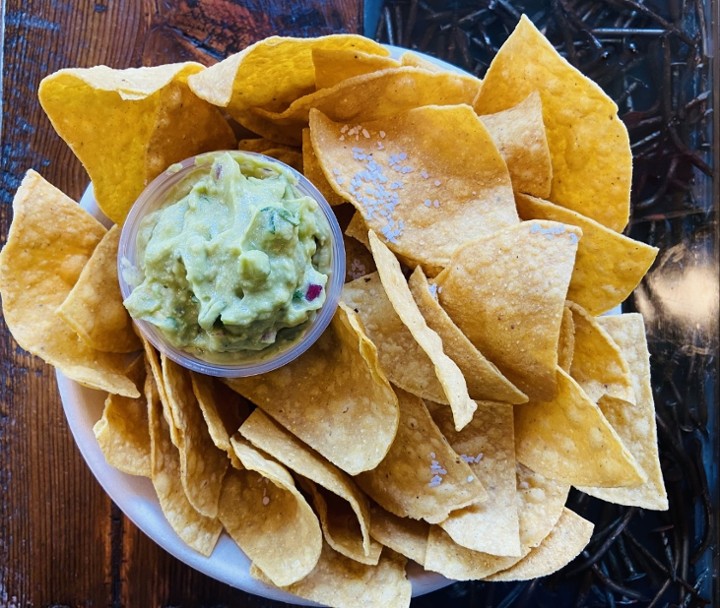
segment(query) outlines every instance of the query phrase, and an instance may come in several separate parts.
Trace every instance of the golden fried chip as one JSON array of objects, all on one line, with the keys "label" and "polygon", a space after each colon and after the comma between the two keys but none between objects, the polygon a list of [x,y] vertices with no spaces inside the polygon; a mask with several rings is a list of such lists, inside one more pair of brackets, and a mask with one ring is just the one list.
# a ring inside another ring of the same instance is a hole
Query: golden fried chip
[{"label": "golden fried chip", "polygon": [[582,491],[606,501],[656,510],[668,510],[668,501],[659,460],[654,405],[651,383],[649,357],[642,316],[636,313],[598,318],[598,322],[610,335],[620,349],[632,372],[633,387],[635,404],[604,396],[599,403],[600,408],[628,447],[647,477],[647,481],[638,487],[630,488],[597,488],[579,487]]},{"label": "golden fried chip", "polygon": [[628,222],[632,159],[627,129],[617,116],[617,106],[597,85],[562,58],[555,49],[527,17],[523,16],[514,31],[496,54],[487,72],[475,106],[479,114],[495,113],[518,104],[534,91],[538,91],[542,100],[543,119],[552,161],[552,189],[549,197],[553,202],[577,211],[614,230],[621,231]]},{"label": "golden fried chip", "polygon": [[226,108],[231,115],[248,108],[259,107],[280,110],[298,98],[313,91],[315,87],[315,71],[312,55],[314,49],[349,49],[386,56],[390,53],[380,44],[361,36],[349,34],[338,34],[314,38],[299,38],[274,36],[263,39],[190,78],[189,83],[195,94],[215,105]]},{"label": "golden fried chip", "polygon": [[513,407],[507,404],[479,401],[477,410],[471,422],[460,432],[456,431],[447,410],[434,404],[428,405],[431,415],[450,445],[470,467],[473,473],[487,490],[487,500],[454,511],[438,525],[458,544],[473,550],[501,556],[521,556],[518,512],[516,502],[516,468],[513,423]]},{"label": "golden fried chip", "polygon": [[455,253],[448,267],[435,278],[440,303],[452,319],[475,346],[514,384],[531,398],[551,398],[554,392],[559,336],[567,290],[581,233],[578,228],[553,222],[533,221],[509,228],[467,244]]},{"label": "golden fried chip", "polygon": [[558,348],[558,366],[566,372],[570,373],[573,357],[575,335],[575,326],[573,320],[573,315],[567,302],[563,312]]},{"label": "golden fried chip", "polygon": [[161,66],[115,70],[105,66],[61,70],[44,78],[39,87],[40,102],[57,132],[68,144],[83,164],[92,181],[95,197],[101,210],[115,223],[122,223],[133,203],[148,183],[171,164],[201,152],[234,147],[235,138],[231,128],[217,109],[194,95],[187,86],[188,77],[205,69],[201,64],[189,62]]},{"label": "golden fried chip", "polygon": [[[256,410],[240,427],[240,434],[247,439],[255,446],[271,456],[294,472],[322,487],[340,498],[350,508],[343,511],[355,514],[351,527],[355,529],[360,540],[360,547],[364,555],[370,557],[379,554],[378,547],[370,538],[368,530],[370,517],[366,497],[359,490],[351,478],[304,444],[292,434],[283,429],[260,410]],[[337,547],[332,547],[346,555],[349,555]]]},{"label": "golden fried chip", "polygon": [[374,500],[386,510],[398,516],[424,520],[435,523],[445,520],[450,512],[486,498],[485,489],[465,461],[450,447],[428,412],[422,400],[397,388],[396,391],[400,405],[400,423],[396,437],[385,459],[372,470],[364,472],[356,477],[357,484]]},{"label": "golden fried chip", "polygon": [[485,358],[460,330],[437,301],[437,286],[429,284],[420,266],[418,266],[410,277],[408,283],[415,301],[429,327],[440,336],[445,351],[460,369],[465,378],[470,396],[479,400],[486,399],[509,403],[522,403],[527,401],[527,396],[519,390],[501,374],[497,367]]},{"label": "golden fried chip", "polygon": [[583,550],[590,540],[594,528],[593,524],[568,509],[564,509],[556,526],[537,548],[533,549],[528,555],[512,567],[487,577],[486,580],[497,581],[511,581],[528,580],[546,576],[560,569],[568,564]]},{"label": "golden fried chip", "polygon": [[388,56],[351,49],[327,49],[317,48],[312,50],[312,59],[315,71],[315,84],[317,89],[333,87],[345,79],[380,70],[400,66],[400,62]]},{"label": "golden fried chip", "polygon": [[371,504],[371,523],[370,532],[373,537],[383,545],[421,565],[424,563],[430,524],[422,520],[416,520],[405,517],[401,518],[392,514],[375,504]]},{"label": "golden fried chip", "polygon": [[[284,587],[284,590],[300,597],[334,608],[355,608],[359,606],[376,606],[386,608],[409,608],[412,591],[410,581],[406,579],[405,569],[406,559],[390,551],[384,551],[377,566],[361,564],[337,553],[329,545],[324,544],[320,559],[314,571],[297,583]],[[264,582],[270,582],[253,563],[250,572],[252,576]]]},{"label": "golden fried chip", "polygon": [[625,300],[635,288],[651,266],[658,252],[657,248],[629,238],[610,229],[595,221],[569,209],[527,195],[517,195],[516,201],[519,214],[524,220],[543,219],[563,222],[580,227],[584,235],[579,243],[575,264],[568,291],[568,299],[576,302],[594,315],[608,311]]},{"label": "golden fried chip", "polygon": [[57,309],[57,314],[91,347],[99,351],[122,353],[135,351],[141,349],[141,344],[134,331],[132,321],[122,302],[117,273],[117,252],[121,229],[116,225],[107,232],[95,249],[69,294]]},{"label": "golden fried chip", "polygon": [[282,162],[303,174],[303,156],[300,150],[294,147],[276,143],[261,137],[256,139],[244,139],[238,141],[238,150],[257,152],[273,158]]},{"label": "golden fried chip", "polygon": [[542,541],[554,528],[562,513],[570,490],[570,485],[553,480],[533,471],[520,463],[516,463],[520,538],[522,546],[531,548],[539,545]]},{"label": "golden fried chip", "polygon": [[345,235],[353,238],[359,242],[369,250],[370,246],[368,238],[368,226],[360,213],[356,211],[352,216],[345,230]]},{"label": "golden fried chip", "polygon": [[438,72],[443,71],[443,67],[425,58],[425,57],[409,51],[407,51],[401,55],[400,60],[401,65],[421,68],[433,72]]},{"label": "golden fried chip", "polygon": [[402,321],[388,297],[378,274],[375,272],[344,284],[340,300],[358,314],[370,339],[376,345],[381,368],[391,383],[417,396],[448,404],[447,398],[437,377],[433,363],[426,352],[418,343],[411,332]]},{"label": "golden fried chip", "polygon": [[630,370],[620,350],[610,336],[602,327],[599,322],[580,306],[572,302],[568,304],[573,316],[574,334],[574,351],[570,374],[591,400],[598,403],[601,397],[605,395],[632,403],[635,401]]},{"label": "golden fried chip", "polygon": [[530,400],[528,404],[514,405],[516,445],[516,457],[522,463],[545,476],[574,485],[586,485],[609,487],[638,485],[644,481],[645,477],[633,457],[595,403],[588,398],[577,383],[558,367],[557,372],[557,393],[551,401]]},{"label": "golden fried chip", "polygon": [[[146,382],[146,390],[151,446],[151,460],[152,482],[157,494],[160,506],[168,522],[181,539],[192,548],[204,555],[211,555],[222,530],[222,526],[216,518],[207,517],[197,512],[187,498],[180,477],[180,457],[176,447],[172,442],[166,418],[161,412],[160,394],[155,381]],[[151,373],[147,377],[155,380]]]},{"label": "golden fried chip", "polygon": [[[128,474],[151,478],[150,438],[148,430],[148,410],[146,398],[142,395],[136,399],[109,394],[105,401],[102,417],[93,425],[93,432],[108,464]],[[133,363],[128,371],[129,378],[138,386],[145,386],[145,362],[143,357],[138,357]]]},{"label": "golden fried chip", "polygon": [[355,238],[345,234],[343,239],[345,248],[346,268],[345,281],[350,282],[363,276],[371,274],[376,271],[376,266],[371,253],[368,248]]},{"label": "golden fried chip", "polygon": [[380,120],[353,125],[334,121],[316,110],[310,113],[310,129],[314,148],[326,177],[336,191],[355,206],[367,223],[401,259],[411,266],[421,264],[429,274],[435,274],[448,263],[453,252],[464,243],[518,223],[511,183],[507,168],[486,129],[467,105],[434,105],[415,109]]},{"label": "golden fried chip", "polygon": [[479,117],[487,129],[508,167],[514,191],[526,193],[545,198],[550,194],[552,178],[552,166],[542,114],[542,102],[538,91],[534,91],[518,104],[496,113],[483,115]]},{"label": "golden fried chip", "polygon": [[309,128],[302,130],[302,146],[303,174],[309,181],[313,183],[331,206],[341,205],[346,202],[344,198],[337,193],[334,190],[327,180],[318,161],[311,141]]},{"label": "golden fried chip", "polygon": [[24,178],[13,200],[13,219],[5,245],[0,254],[0,287],[4,318],[12,335],[21,347],[52,365],[67,377],[85,386],[132,398],[140,397],[139,391],[125,373],[129,359],[126,355],[100,352],[88,346],[55,312],[71,291],[92,253],[106,232],[105,228],[75,202],[31,169]]},{"label": "golden fried chip", "polygon": [[177,431],[177,446],[180,456],[180,468],[182,485],[189,501],[199,513],[212,518],[216,516],[223,480],[229,464],[226,453],[216,447],[211,437],[197,400],[193,392],[190,372],[162,354],[161,359],[163,385],[167,400],[167,406]]},{"label": "golden fried chip", "polygon": [[355,313],[340,304],[330,326],[315,344],[302,356],[279,369],[260,376],[227,380],[229,386],[249,399],[300,439],[344,471],[353,474],[375,467],[385,456],[395,436],[399,418],[397,398],[379,367],[376,348],[363,332],[361,324]]},{"label": "golden fried chip", "polygon": [[303,579],[315,568],[321,553],[322,535],[318,520],[286,469],[234,435],[231,440],[237,456],[245,469],[239,471],[231,468],[223,484],[218,515],[228,533],[253,562],[277,586],[289,585]]}]

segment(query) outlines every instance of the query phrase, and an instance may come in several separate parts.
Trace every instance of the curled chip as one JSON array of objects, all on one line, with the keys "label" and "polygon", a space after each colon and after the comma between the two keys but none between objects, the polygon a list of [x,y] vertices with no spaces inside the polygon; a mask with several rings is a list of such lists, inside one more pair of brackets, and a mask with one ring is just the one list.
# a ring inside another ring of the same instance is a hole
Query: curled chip
[{"label": "curled chip", "polygon": [[[43,79],[39,89],[40,102],[57,132],[69,145],[83,164],[93,183],[95,197],[101,210],[115,223],[122,223],[130,208],[147,184],[173,163],[202,152],[234,147],[235,138],[231,128],[217,109],[194,95],[187,86],[188,77],[205,69],[200,64],[189,62],[161,66],[116,70],[103,66],[81,69],[63,69]],[[178,125],[192,125],[192,128],[178,129]]]},{"label": "curled chip", "polygon": [[366,222],[399,257],[413,267],[419,264],[430,274],[435,274],[448,263],[453,252],[464,243],[518,223],[511,183],[507,168],[488,132],[468,105],[441,106],[435,105],[418,108],[380,120],[354,123],[335,122],[317,110],[310,113],[310,128],[313,147],[327,179],[336,191],[355,206]]},{"label": "curled chip", "polygon": [[627,130],[617,115],[618,108],[599,86],[581,73],[564,59],[527,17],[523,16],[515,29],[496,54],[487,72],[475,106],[479,114],[495,113],[518,104],[534,91],[538,91],[542,100],[543,117],[552,163],[552,188],[549,199],[558,204],[577,211],[617,231],[622,230],[628,222],[632,164],[632,158]]}]

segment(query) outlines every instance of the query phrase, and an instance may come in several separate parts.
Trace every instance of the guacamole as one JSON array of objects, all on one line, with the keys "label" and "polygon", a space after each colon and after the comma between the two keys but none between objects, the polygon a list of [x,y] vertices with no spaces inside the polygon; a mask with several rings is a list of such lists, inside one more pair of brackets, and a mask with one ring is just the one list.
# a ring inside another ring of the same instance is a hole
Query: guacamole
[{"label": "guacamole", "polygon": [[124,275],[134,289],[124,303],[131,316],[155,325],[171,344],[204,359],[226,362],[294,340],[325,302],[325,290],[331,266],[331,229],[318,203],[297,191],[295,177],[290,171],[260,156],[225,152],[210,156],[208,161],[165,196],[167,202],[143,219],[137,235],[137,279]]}]

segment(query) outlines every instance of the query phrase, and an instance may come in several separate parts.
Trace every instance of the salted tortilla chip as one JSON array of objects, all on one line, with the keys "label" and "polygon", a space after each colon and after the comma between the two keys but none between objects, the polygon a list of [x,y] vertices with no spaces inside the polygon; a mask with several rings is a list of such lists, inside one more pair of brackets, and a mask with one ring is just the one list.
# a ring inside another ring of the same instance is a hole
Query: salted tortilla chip
[{"label": "salted tortilla chip", "polygon": [[501,155],[507,164],[514,190],[540,197],[549,197],[551,189],[552,166],[545,128],[543,122],[541,97],[537,91],[534,91],[518,104],[496,113],[479,116],[490,134]]},{"label": "salted tortilla chip", "polygon": [[336,85],[345,79],[380,70],[400,66],[400,62],[388,56],[351,49],[325,49],[317,48],[312,50],[312,59],[315,71],[315,84],[317,89],[328,88]]},{"label": "salted tortilla chip", "polygon": [[218,515],[228,533],[253,562],[274,584],[280,586],[292,584],[304,578],[315,568],[321,553],[322,535],[319,523],[310,506],[296,487],[291,475],[283,466],[263,454],[235,435],[231,440],[237,456],[245,469],[239,471],[231,468],[223,484]]},{"label": "salted tortilla chip", "polygon": [[653,395],[651,385],[650,369],[644,322],[640,314],[630,313],[598,318],[598,323],[608,332],[620,349],[632,372],[633,387],[635,404],[604,396],[599,403],[600,408],[628,447],[647,477],[647,482],[634,488],[597,488],[579,487],[583,491],[605,501],[657,510],[668,510],[668,501],[659,460]]},{"label": "salted tortilla chip", "polygon": [[395,253],[411,266],[420,264],[432,276],[448,263],[453,252],[464,243],[518,223],[510,179],[505,163],[493,143],[489,133],[467,105],[434,105],[414,109],[383,119],[350,126],[345,122],[336,122],[319,111],[310,112],[310,130],[314,148],[326,177],[336,191],[355,206],[367,223]]},{"label": "salted tortilla chip", "polygon": [[527,556],[512,567],[487,577],[486,580],[497,581],[517,581],[534,579],[548,575],[559,570],[568,564],[583,550],[590,540],[594,528],[593,524],[566,508],[563,512],[556,526],[537,548],[533,549]]},{"label": "salted tortilla chip", "polygon": [[366,497],[357,487],[352,479],[317,453],[304,444],[296,437],[282,428],[260,410],[256,410],[242,425],[239,432],[254,445],[280,462],[294,472],[322,487],[342,499],[349,508],[343,510],[354,514],[354,521],[352,526],[360,539],[360,546],[365,556],[376,556],[379,552],[376,545],[369,536],[369,511]]},{"label": "salted tortilla chip", "polygon": [[363,276],[373,273],[376,269],[376,265],[368,248],[355,238],[344,234],[343,242],[344,240],[346,259],[346,268],[345,281],[350,282]]},{"label": "salted tortilla chip", "polygon": [[364,472],[356,477],[357,484],[374,500],[386,510],[398,516],[425,520],[431,523],[437,523],[447,518],[450,512],[486,499],[485,489],[465,461],[451,448],[434,422],[421,399],[396,388],[400,409],[400,422],[395,439],[386,457],[372,470]]},{"label": "salted tortilla chip", "polygon": [[558,366],[569,374],[572,363],[574,347],[575,334],[575,328],[573,320],[573,315],[567,302],[563,311],[558,348]]},{"label": "salted tortilla chip", "polygon": [[283,426],[338,467],[352,475],[374,467],[384,458],[396,433],[399,417],[397,399],[387,380],[380,370],[376,348],[365,334],[355,313],[340,304],[330,326],[313,346],[302,356],[279,369],[260,376],[227,380],[229,386],[252,401]]},{"label": "salted tortilla chip", "polygon": [[[151,445],[151,460],[152,482],[157,494],[159,503],[165,517],[173,529],[184,542],[203,555],[211,555],[222,530],[222,524],[215,518],[207,517],[197,512],[186,497],[180,477],[180,457],[177,449],[170,439],[170,433],[165,417],[161,412],[160,394],[155,381],[146,382],[146,393]],[[147,376],[154,380],[152,373]]]},{"label": "salted tortilla chip", "polygon": [[352,217],[345,230],[345,235],[354,238],[369,250],[370,246],[368,238],[368,227],[360,212],[355,212]]},{"label": "salted tortilla chip", "polygon": [[455,253],[448,267],[435,278],[440,304],[472,343],[516,386],[531,398],[551,399],[555,388],[555,369],[558,359],[558,344],[566,294],[581,233],[577,227],[552,222],[534,221],[523,223],[469,243]]},{"label": "salted tortilla chip", "polygon": [[522,556],[519,532],[519,522],[516,501],[516,468],[513,423],[513,407],[508,404],[480,401],[471,422],[462,431],[456,432],[446,409],[436,405],[428,406],[433,419],[452,447],[468,465],[487,491],[487,499],[453,512],[439,525],[456,543],[473,550],[501,556]]},{"label": "salted tortilla chip", "polygon": [[373,537],[383,545],[421,565],[424,565],[429,529],[429,524],[422,520],[416,520],[405,517],[399,517],[388,512],[374,503],[371,507],[371,523],[370,532]]},{"label": "salted tortilla chip", "polygon": [[89,346],[100,351],[122,353],[136,351],[141,348],[141,343],[134,331],[132,321],[122,302],[117,273],[117,252],[121,230],[116,224],[104,236],[93,252],[69,294],[57,309],[57,313]]},{"label": "salted tortilla chip", "polygon": [[520,538],[522,546],[531,548],[538,546],[542,541],[554,528],[562,513],[570,490],[570,485],[546,477],[528,468],[520,463],[516,463]]},{"label": "salted tortilla chip", "polygon": [[231,128],[218,109],[195,96],[188,87],[188,77],[206,69],[198,63],[188,62],[159,66],[117,70],[104,66],[60,70],[44,78],[39,87],[39,100],[58,134],[65,140],[83,164],[91,179],[98,206],[113,222],[122,223],[131,206],[148,183],[170,165],[201,152],[234,147],[235,138]]},{"label": "salted tortilla chip", "polygon": [[568,299],[578,303],[594,315],[610,310],[625,300],[635,288],[651,266],[659,249],[620,234],[577,212],[531,196],[517,195],[516,201],[519,214],[524,220],[543,219],[563,222],[580,227],[584,236],[579,242],[575,265],[568,290]]},{"label": "salted tortilla chip", "polygon": [[518,104],[534,91],[538,91],[542,100],[543,119],[552,161],[552,188],[549,198],[557,204],[577,211],[616,231],[621,231],[628,222],[632,164],[632,158],[627,130],[617,114],[618,108],[600,87],[564,59],[527,17],[523,15],[515,29],[496,54],[485,76],[475,107],[479,114],[495,113]]},{"label": "salted tortilla chip", "polygon": [[377,271],[343,285],[341,300],[358,314],[369,337],[377,347],[379,360],[383,371],[391,383],[415,395],[447,404],[447,398],[437,377],[433,363],[425,351],[418,343],[395,310],[385,291]]},{"label": "salted tortilla chip", "polygon": [[[389,551],[384,551],[377,566],[372,566],[358,563],[337,553],[329,545],[324,544],[321,556],[314,571],[297,583],[284,587],[284,590],[303,598],[334,608],[355,608],[359,606],[381,606],[385,608],[409,608],[412,590],[411,585],[405,574],[406,559]],[[250,571],[250,575],[264,582],[270,582],[253,563]]]},{"label": "salted tortilla chip", "polygon": [[466,380],[469,395],[476,400],[484,399],[510,403],[522,403],[527,401],[527,396],[506,379],[493,363],[487,360],[459,329],[441,306],[437,298],[437,286],[430,284],[424,274],[422,268],[418,266],[411,275],[408,282],[413,297],[428,326],[440,336],[444,350],[460,369]]},{"label": "salted tortilla chip", "polygon": [[207,517],[216,517],[218,512],[218,504],[224,476],[228,468],[229,462],[226,453],[216,447],[211,437],[192,387],[192,383],[189,371],[168,358],[161,354],[162,378],[165,393],[167,397],[167,406],[177,431],[177,446],[180,456],[180,468],[182,484],[188,499],[196,510]]},{"label": "salted tortilla chip", "polygon": [[633,457],[595,403],[587,397],[578,384],[560,368],[556,368],[557,378],[557,392],[554,398],[548,401],[531,400],[526,404],[514,406],[515,419],[516,457],[522,463],[545,476],[574,485],[590,485],[603,487],[632,486],[644,482],[645,477]]},{"label": "salted tortilla chip", "polygon": [[605,395],[633,403],[635,399],[630,369],[617,345],[594,317],[577,304],[570,302],[569,307],[572,312],[575,331],[574,340],[574,352],[570,374],[580,386],[589,398],[597,403]]},{"label": "salted tortilla chip", "polygon": [[344,198],[336,192],[329,183],[324,174],[315,153],[310,136],[309,128],[302,130],[302,146],[303,174],[309,181],[313,183],[331,206],[341,205],[346,202]]},{"label": "salted tortilla chip", "polygon": [[16,341],[22,348],[39,357],[69,378],[85,386],[132,398],[140,397],[139,391],[125,373],[130,360],[126,355],[100,352],[88,346],[55,312],[71,291],[92,253],[106,231],[100,223],[76,203],[31,169],[24,178],[13,200],[13,219],[5,245],[0,254],[0,290],[5,322]]},{"label": "salted tortilla chip", "polygon": [[434,366],[436,375],[443,389],[446,399],[452,411],[456,429],[461,430],[471,419],[477,405],[469,396],[464,376],[456,364],[444,353],[441,339],[427,324],[416,304],[398,261],[393,254],[371,230],[368,234],[372,252],[382,284],[397,314],[410,331],[417,342],[430,358]]},{"label": "salted tortilla chip", "polygon": [[190,78],[189,83],[195,94],[215,105],[226,108],[231,115],[248,108],[263,107],[280,110],[303,95],[312,92],[315,87],[315,69],[312,57],[313,49],[350,49],[388,56],[389,52],[380,44],[362,36],[347,33],[313,38],[301,38],[272,36],[264,39],[231,56]]},{"label": "salted tortilla chip", "polygon": [[[130,398],[109,394],[105,401],[102,417],[93,425],[93,432],[108,464],[125,473],[149,478],[151,474],[150,441],[148,426],[147,402],[144,394],[137,398]],[[143,357],[137,357],[127,374],[137,386],[145,386],[145,362]]]}]

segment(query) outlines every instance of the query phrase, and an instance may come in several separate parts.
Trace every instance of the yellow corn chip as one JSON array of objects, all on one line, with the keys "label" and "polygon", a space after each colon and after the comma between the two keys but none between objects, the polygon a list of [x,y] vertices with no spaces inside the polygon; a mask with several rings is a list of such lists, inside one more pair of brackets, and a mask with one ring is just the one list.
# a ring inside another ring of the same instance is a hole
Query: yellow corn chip
[{"label": "yellow corn chip", "polygon": [[569,374],[572,363],[574,347],[575,334],[575,326],[573,320],[573,315],[567,303],[566,304],[563,313],[558,348],[558,366]]},{"label": "yellow corn chip", "polygon": [[318,89],[333,87],[345,79],[380,70],[401,66],[398,61],[388,56],[351,49],[329,49],[317,48],[312,50],[312,59],[315,71],[315,84]]},{"label": "yellow corn chip", "polygon": [[344,198],[335,192],[327,180],[316,157],[310,136],[309,128],[302,130],[302,145],[303,173],[305,177],[315,185],[330,205],[334,206],[342,204],[346,202]]},{"label": "yellow corn chip", "polygon": [[523,547],[537,547],[554,528],[562,513],[570,490],[570,485],[553,480],[535,472],[518,462],[516,466],[518,495],[518,506],[520,538]]},{"label": "yellow corn chip", "polygon": [[380,543],[398,553],[414,561],[418,564],[424,565],[425,557],[430,524],[422,520],[415,520],[405,517],[398,517],[388,512],[374,503],[371,507],[371,523],[370,534]]}]

